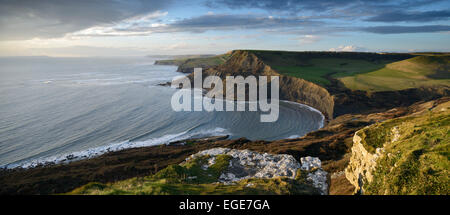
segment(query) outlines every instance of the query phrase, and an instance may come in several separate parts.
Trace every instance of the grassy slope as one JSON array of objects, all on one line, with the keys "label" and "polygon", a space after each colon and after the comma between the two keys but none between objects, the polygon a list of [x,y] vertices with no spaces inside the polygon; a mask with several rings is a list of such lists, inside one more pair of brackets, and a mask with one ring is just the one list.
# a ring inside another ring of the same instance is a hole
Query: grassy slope
[{"label": "grassy slope", "polygon": [[336,78],[342,81],[346,87],[354,90],[375,91],[398,90],[423,86],[438,85],[450,85],[449,68],[450,64],[449,61],[450,55],[446,54],[439,55],[425,54],[405,60],[398,60],[397,54],[387,54],[379,55],[367,53],[344,53],[322,52],[289,52],[252,50],[253,53],[260,57],[270,66],[281,74],[297,77],[307,80],[325,87],[331,83],[326,77]]},{"label": "grassy slope", "polygon": [[344,77],[339,79],[349,88],[355,90],[376,91],[399,90],[424,86],[439,85],[450,85],[450,55],[444,56],[419,56],[409,59],[388,64],[383,68],[370,72],[349,77]]},{"label": "grassy slope", "polygon": [[368,58],[364,53],[346,53],[324,52],[294,52],[272,51],[267,51],[253,50],[252,52],[263,59],[265,63],[266,63],[281,74],[297,77],[310,81],[323,86],[330,84],[330,83],[326,76],[339,77],[351,76],[356,74],[370,72],[384,67],[388,63],[394,62],[388,58],[383,59],[384,56],[381,57],[373,54],[367,54]]},{"label": "grassy slope", "polygon": [[181,165],[171,165],[155,174],[150,176],[138,178],[134,178],[114,183],[104,184],[92,182],[74,190],[67,194],[110,195],[135,194],[152,195],[176,195],[221,194],[318,194],[316,190],[310,186],[304,183],[306,173],[300,171],[296,180],[286,178],[266,179],[250,179],[242,180],[233,185],[227,185],[216,183],[222,171],[227,168],[231,157],[227,155],[219,155],[216,159],[216,163],[205,170],[201,168],[207,161],[207,157],[198,158]]},{"label": "grassy slope", "polygon": [[350,76],[355,74],[369,72],[379,68],[383,67],[384,63],[382,62],[370,62],[362,60],[347,59],[331,58],[318,58],[309,60],[309,65],[301,66],[273,66],[274,69],[278,71],[282,74],[301,78],[319,84],[323,86],[330,84],[329,80],[325,78],[327,75],[331,75],[331,77],[335,77]]},{"label": "grassy slope", "polygon": [[[364,136],[364,144],[366,149],[373,153],[377,147],[381,147],[385,144],[385,154],[377,162],[377,166],[374,172],[374,180],[369,184],[364,185],[365,194],[412,194],[416,195],[427,194],[450,194],[450,181],[449,177],[450,163],[450,101],[437,107],[433,110],[418,116],[413,116],[395,119],[371,126],[363,130],[360,134]],[[394,136],[393,129],[397,129],[399,135],[397,141],[391,142]]]}]

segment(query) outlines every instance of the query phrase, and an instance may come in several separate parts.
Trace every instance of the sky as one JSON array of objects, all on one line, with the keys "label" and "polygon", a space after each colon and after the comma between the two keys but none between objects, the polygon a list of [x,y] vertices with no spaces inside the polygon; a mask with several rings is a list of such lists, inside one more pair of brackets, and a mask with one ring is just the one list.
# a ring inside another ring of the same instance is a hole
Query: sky
[{"label": "sky", "polygon": [[65,57],[114,56],[172,55],[191,54],[218,54],[237,49],[251,49],[305,51],[350,51],[389,52],[450,51],[450,0],[188,0],[38,0],[0,0],[0,56],[42,56]]}]

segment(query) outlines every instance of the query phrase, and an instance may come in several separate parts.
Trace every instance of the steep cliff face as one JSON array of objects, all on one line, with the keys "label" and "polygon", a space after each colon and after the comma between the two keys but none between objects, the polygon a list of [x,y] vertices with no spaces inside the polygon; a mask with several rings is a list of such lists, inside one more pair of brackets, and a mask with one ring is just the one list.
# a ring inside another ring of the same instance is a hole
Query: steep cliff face
[{"label": "steep cliff face", "polygon": [[355,133],[351,150],[352,154],[348,165],[345,171],[346,178],[356,187],[355,192],[361,194],[392,195],[418,195],[443,194],[448,195],[450,192],[448,184],[450,175],[448,168],[450,162],[448,156],[450,147],[450,103],[448,101],[418,112],[402,117],[371,125],[362,129]]},{"label": "steep cliff face", "polygon": [[[213,68],[207,69],[203,72],[203,78],[213,75],[218,76],[224,81],[225,81],[226,76],[241,76],[245,77],[253,75],[254,76],[280,76],[280,99],[301,103],[312,107],[322,112],[328,119],[332,119],[333,114],[334,100],[327,90],[318,85],[299,78],[281,75],[276,71],[266,64],[254,54],[250,52],[241,50],[232,51],[230,59],[223,64]],[[229,92],[224,82],[224,96]],[[193,73],[188,76],[193,81]],[[270,82],[270,78],[267,79]],[[270,88],[270,83],[268,85]]]},{"label": "steep cliff face", "polygon": [[373,178],[372,172],[373,172],[376,166],[376,162],[378,158],[382,155],[383,148],[377,148],[375,153],[371,153],[367,151],[361,142],[362,138],[360,132],[356,132],[353,138],[353,145],[351,149],[352,155],[351,153],[350,161],[348,166],[345,170],[345,174],[350,183],[355,186],[355,193],[363,194],[364,192],[363,188],[364,182],[368,182],[368,183],[372,182]]}]

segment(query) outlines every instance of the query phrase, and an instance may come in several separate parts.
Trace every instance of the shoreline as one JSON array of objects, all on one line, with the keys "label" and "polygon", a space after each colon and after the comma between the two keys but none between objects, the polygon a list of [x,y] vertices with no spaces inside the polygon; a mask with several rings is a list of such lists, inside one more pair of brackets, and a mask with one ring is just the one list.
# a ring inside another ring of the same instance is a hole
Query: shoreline
[{"label": "shoreline", "polygon": [[[169,165],[180,163],[191,155],[203,150],[220,147],[243,150],[247,149],[253,151],[272,154],[286,154],[291,155],[296,159],[307,156],[318,157],[322,162],[324,170],[332,175],[344,171],[349,161],[349,152],[355,132],[369,125],[379,122],[425,111],[429,108],[448,101],[448,97],[426,102],[419,102],[407,107],[399,107],[386,111],[368,114],[357,114],[338,117],[321,129],[310,133],[300,138],[278,140],[274,141],[253,141],[243,138],[231,140],[225,136],[192,140],[192,142],[178,141],[163,145],[125,149],[121,151],[111,152],[93,158],[75,161],[65,164],[42,166],[26,169],[0,169],[0,183],[5,186],[0,187],[0,194],[53,194],[69,192],[76,188],[91,182],[107,183],[119,181],[135,177],[143,177],[154,174]],[[331,178],[329,195],[351,195],[354,190],[354,186],[350,184],[343,174]]]},{"label": "shoreline", "polygon": [[[191,137],[198,134],[194,133],[187,137],[183,136],[189,132],[189,130],[176,134],[169,134],[147,140],[135,142],[128,140],[116,143],[112,143],[102,146],[90,148],[85,150],[66,153],[61,154],[61,155],[45,156],[34,159],[27,159],[23,161],[18,161],[3,165],[0,165],[0,169],[14,169],[18,168],[27,169],[39,166],[66,164],[76,161],[90,159],[112,152],[116,152],[134,148],[151,147],[149,146],[169,144],[175,141],[187,141],[191,139]],[[313,112],[319,113],[321,117],[318,128],[305,133],[303,136],[305,136],[312,132],[319,130],[327,124],[329,120],[326,114],[315,108],[306,104],[287,100],[279,100],[279,101],[299,106]],[[215,130],[212,135],[205,135],[198,138],[207,138],[222,135],[233,135],[230,133],[222,133],[227,130],[218,127],[212,130]],[[298,138],[303,137],[298,135],[291,135],[291,136],[273,140],[276,141],[292,139],[292,137]],[[171,86],[167,82],[159,85],[164,87],[166,86]],[[246,138],[247,137],[239,137],[235,139]],[[225,98],[223,101],[228,102]],[[204,96],[207,93],[203,92]],[[155,62],[152,64],[156,64],[156,60]]]},{"label": "shoreline", "polygon": [[[204,131],[207,133],[214,133],[211,135],[201,136],[197,138],[190,138],[201,133],[197,132],[189,135],[187,131],[176,134],[170,134],[159,137],[151,138],[148,140],[133,142],[129,140],[116,143],[113,143],[102,146],[90,148],[85,150],[66,153],[60,155],[46,156],[28,160],[22,162],[18,161],[3,165],[0,166],[0,169],[5,169],[9,170],[18,169],[28,169],[43,166],[49,166],[63,164],[68,164],[77,161],[95,158],[108,153],[114,152],[118,152],[130,149],[139,148],[143,148],[162,145],[169,145],[182,142],[187,142],[195,140],[213,138],[219,136],[227,136],[227,140],[231,134],[224,128],[217,127],[217,128]],[[319,130],[324,127],[326,117],[318,110],[305,104],[284,100],[279,100],[282,102],[297,105],[310,111],[315,112],[320,114],[321,120],[319,123],[319,128],[306,133],[303,136],[295,135],[290,136],[297,136],[294,138],[300,138],[312,132]],[[293,139],[289,137],[285,137],[271,141],[279,141]],[[233,140],[243,138],[247,139],[247,137],[237,137],[229,140]],[[187,135],[192,137],[186,137],[182,135]]]}]

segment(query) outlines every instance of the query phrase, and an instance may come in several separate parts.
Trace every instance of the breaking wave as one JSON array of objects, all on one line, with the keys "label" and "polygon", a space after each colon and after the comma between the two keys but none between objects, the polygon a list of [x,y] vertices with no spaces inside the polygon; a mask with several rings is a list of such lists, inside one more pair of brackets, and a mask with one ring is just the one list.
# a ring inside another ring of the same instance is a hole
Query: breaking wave
[{"label": "breaking wave", "polygon": [[232,134],[223,128],[218,127],[213,129],[202,130],[195,132],[190,133],[189,131],[185,131],[180,133],[174,134],[168,134],[163,136],[142,141],[125,141],[117,143],[114,143],[81,151],[48,157],[44,157],[36,159],[20,162],[5,165],[0,167],[1,168],[6,168],[10,169],[15,168],[31,168],[42,165],[67,163],[79,160],[93,158],[109,152],[119,151],[122,150],[127,149],[144,147],[153,146],[157,145],[168,144],[172,142],[185,140],[193,138],[201,138],[205,137],[218,136],[230,135]]}]

